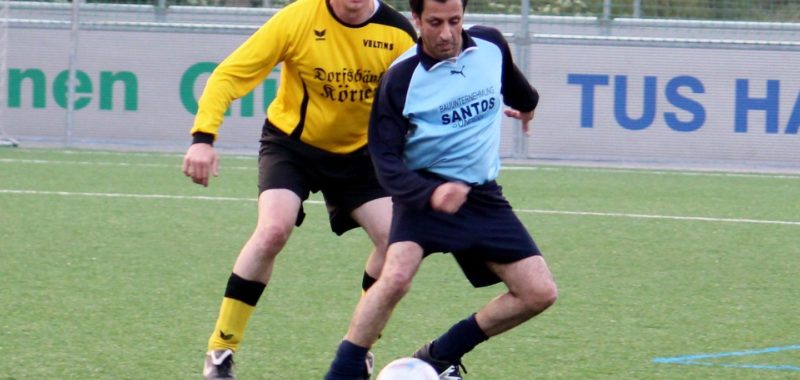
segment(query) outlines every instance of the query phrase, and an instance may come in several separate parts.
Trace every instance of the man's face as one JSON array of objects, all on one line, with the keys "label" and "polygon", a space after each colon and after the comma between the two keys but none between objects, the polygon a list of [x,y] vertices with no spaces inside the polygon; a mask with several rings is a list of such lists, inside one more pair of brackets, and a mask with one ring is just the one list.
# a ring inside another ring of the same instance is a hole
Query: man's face
[{"label": "man's face", "polygon": [[424,52],[437,59],[442,60],[457,56],[461,50],[462,46],[463,8],[461,0],[447,0],[443,3],[435,0],[424,0],[424,7],[421,15],[413,14],[414,20],[419,30]]}]

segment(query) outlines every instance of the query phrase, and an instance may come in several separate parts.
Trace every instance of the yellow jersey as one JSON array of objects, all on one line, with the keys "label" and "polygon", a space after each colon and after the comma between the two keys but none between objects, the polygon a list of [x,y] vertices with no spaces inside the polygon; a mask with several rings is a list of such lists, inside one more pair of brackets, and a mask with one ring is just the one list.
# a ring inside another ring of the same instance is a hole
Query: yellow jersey
[{"label": "yellow jersey", "polygon": [[275,66],[281,62],[280,84],[275,98],[267,109],[267,118],[275,127],[307,144],[332,153],[346,154],[366,146],[370,110],[378,83],[389,66],[396,58],[415,44],[416,33],[408,19],[382,1],[369,20],[359,25],[347,25],[338,20],[326,0],[298,0],[279,11],[222,62],[218,65],[209,78],[199,102],[199,107],[191,133],[201,132],[216,136],[225,112],[232,101],[247,94],[264,81]]}]

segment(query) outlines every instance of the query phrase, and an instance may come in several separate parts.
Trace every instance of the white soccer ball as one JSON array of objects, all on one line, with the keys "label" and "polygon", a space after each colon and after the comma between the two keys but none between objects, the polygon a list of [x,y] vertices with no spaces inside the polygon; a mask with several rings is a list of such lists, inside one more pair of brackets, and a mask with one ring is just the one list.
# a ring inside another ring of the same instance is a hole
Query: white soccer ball
[{"label": "white soccer ball", "polygon": [[427,363],[419,359],[411,357],[404,357],[393,361],[386,365],[379,373],[376,380],[439,380],[439,377],[434,368]]}]

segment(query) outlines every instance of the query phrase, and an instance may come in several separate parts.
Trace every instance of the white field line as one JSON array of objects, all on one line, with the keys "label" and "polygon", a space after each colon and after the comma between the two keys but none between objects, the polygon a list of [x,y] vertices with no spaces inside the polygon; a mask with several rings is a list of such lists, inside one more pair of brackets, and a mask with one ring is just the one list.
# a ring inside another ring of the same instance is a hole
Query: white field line
[{"label": "white field line", "polygon": [[[519,213],[549,214],[556,215],[594,216],[603,217],[617,217],[637,219],[654,219],[709,222],[726,223],[737,223],[800,226],[800,221],[763,220],[757,219],[729,218],[704,217],[700,216],[683,216],[648,214],[615,213],[605,212],[573,211],[532,209],[514,209]],[[222,197],[216,196],[193,196],[158,194],[142,194],[108,193],[50,191],[4,189],[0,189],[0,194],[43,195],[99,197],[120,198],[163,199],[217,201],[228,201],[255,202],[255,198]],[[305,203],[324,205],[323,201],[309,200]]]},{"label": "white field line", "polygon": [[242,198],[232,197],[210,196],[189,196],[161,194],[140,194],[118,193],[75,192],[57,191],[24,190],[10,189],[0,189],[0,194],[42,195],[73,196],[116,198],[162,199],[191,200],[224,201],[244,201],[255,202],[256,198]]},{"label": "white field line", "polygon": [[[12,189],[0,189],[0,194],[42,195],[49,196],[49,195],[64,196],[76,196],[108,198],[128,198],[151,199],[164,199],[187,200],[218,201],[256,202],[256,198],[227,197],[217,196],[192,196],[180,195],[158,194],[142,194],[120,193],[73,192],[59,191],[24,190]],[[323,201],[308,200],[304,203],[319,204],[324,204]]]},{"label": "white field line", "polygon": [[529,166],[503,166],[500,170],[513,171],[531,171],[535,170],[548,171],[565,171],[569,170],[574,171],[602,173],[650,174],[651,175],[670,175],[693,176],[724,177],[761,178],[772,179],[785,179],[800,180],[800,174],[753,173],[739,172],[692,171],[672,170],[638,169],[604,168],[574,167],[551,167]]},{"label": "white field line", "polygon": [[[171,157],[182,158],[184,153],[149,152],[121,151],[106,151],[84,150],[47,150],[48,153],[56,153],[68,156],[113,156],[136,157]],[[248,160],[255,160],[258,158],[255,153],[251,155],[240,155],[226,154],[222,155],[225,159]],[[39,154],[43,150],[37,149],[27,150],[23,148],[19,152],[34,154]]]},{"label": "white field line", "polygon": [[712,222],[739,223],[782,225],[793,225],[800,226],[800,221],[763,220],[759,219],[727,218],[706,217],[696,216],[678,216],[668,215],[646,214],[615,213],[601,212],[575,211],[548,210],[535,209],[515,209],[514,211],[520,213],[554,214],[561,215],[593,216],[608,217],[618,217],[640,219],[657,219]]},{"label": "white field line", "polygon": [[[72,161],[50,160],[24,159],[0,159],[0,163],[36,164],[59,165],[95,166],[107,166],[130,167],[140,167],[163,168],[173,168],[179,172],[181,168],[181,164],[162,164],[140,163],[112,162],[84,161]],[[254,164],[250,166],[226,166],[220,165],[220,169],[241,170],[251,170],[255,171],[257,167],[254,160]]]},{"label": "white field line", "polygon": [[[707,171],[692,171],[640,169],[570,167],[528,166],[503,166],[500,170],[509,171],[575,171],[601,173],[625,173],[659,175],[703,176],[712,177],[731,177],[777,179],[800,180],[800,175],[768,173],[711,172]],[[180,163],[168,164],[90,161],[52,160],[0,158],[0,164],[28,164],[61,165],[107,166],[132,167],[173,168],[180,169]],[[220,170],[257,170],[257,158],[245,156],[223,156],[220,160]],[[233,165],[226,165],[226,161],[231,159],[238,161],[251,161],[252,165],[241,166]],[[183,157],[179,155],[160,154],[155,156],[162,156]],[[63,153],[71,154],[70,150]],[[113,153],[103,153],[109,156]]]}]

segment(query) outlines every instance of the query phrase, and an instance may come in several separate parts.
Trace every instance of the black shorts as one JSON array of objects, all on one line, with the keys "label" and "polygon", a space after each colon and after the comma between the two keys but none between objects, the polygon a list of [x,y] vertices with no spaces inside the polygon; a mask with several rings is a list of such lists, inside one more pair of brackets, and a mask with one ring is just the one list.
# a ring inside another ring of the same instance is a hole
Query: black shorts
[{"label": "black shorts", "polygon": [[[349,216],[353,210],[372,200],[388,196],[378,182],[368,151],[364,148],[349,154],[335,154],[313,147],[287,135],[273,126],[267,121],[263,127],[259,155],[259,193],[269,189],[287,189],[293,191],[304,201],[308,199],[309,193],[321,191],[328,207],[329,218],[332,231],[339,235],[360,225]],[[295,225],[300,226],[305,216],[301,205]]]},{"label": "black shorts", "polygon": [[452,215],[435,211],[428,206],[422,210],[412,209],[398,202],[394,202],[392,226],[388,243],[413,241],[422,247],[426,256],[436,252],[452,253],[469,281],[475,288],[500,283],[500,278],[485,265],[487,261],[498,263],[510,263],[529,257],[541,254],[533,239],[516,215],[502,193],[502,188],[493,181],[484,185],[472,187],[466,202],[457,213]]}]

